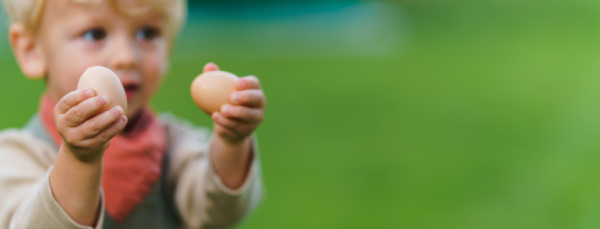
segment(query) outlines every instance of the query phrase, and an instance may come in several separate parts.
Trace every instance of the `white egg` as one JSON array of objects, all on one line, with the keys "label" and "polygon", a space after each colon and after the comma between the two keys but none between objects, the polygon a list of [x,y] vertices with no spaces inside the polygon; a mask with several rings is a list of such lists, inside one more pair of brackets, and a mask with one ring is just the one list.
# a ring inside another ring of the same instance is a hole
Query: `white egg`
[{"label": "white egg", "polygon": [[103,95],[109,98],[110,103],[104,110],[104,111],[109,109],[117,105],[122,107],[125,114],[127,111],[127,99],[125,91],[123,86],[121,82],[115,73],[111,70],[105,67],[99,66],[95,66],[89,68],[83,73],[78,82],[77,89],[81,89],[90,88],[95,90],[97,95],[99,96]]}]

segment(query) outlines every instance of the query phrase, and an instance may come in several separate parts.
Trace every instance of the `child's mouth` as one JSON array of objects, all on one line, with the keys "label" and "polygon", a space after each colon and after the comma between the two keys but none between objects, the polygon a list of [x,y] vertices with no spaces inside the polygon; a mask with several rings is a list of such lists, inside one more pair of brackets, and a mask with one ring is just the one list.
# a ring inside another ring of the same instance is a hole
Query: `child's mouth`
[{"label": "child's mouth", "polygon": [[129,100],[134,97],[138,90],[138,86],[134,84],[127,84],[129,85],[124,85],[124,87],[126,94],[127,100]]}]

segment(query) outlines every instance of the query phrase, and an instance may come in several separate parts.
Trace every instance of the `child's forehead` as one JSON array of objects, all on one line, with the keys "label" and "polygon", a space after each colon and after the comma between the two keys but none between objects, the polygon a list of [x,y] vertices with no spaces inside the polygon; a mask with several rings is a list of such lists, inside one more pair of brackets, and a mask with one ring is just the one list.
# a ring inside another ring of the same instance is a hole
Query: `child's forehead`
[{"label": "child's forehead", "polygon": [[160,1],[138,0],[46,0],[46,11],[60,11],[64,13],[86,12],[91,14],[98,13],[98,14],[105,13],[115,13],[124,16],[138,16],[146,14],[167,14],[166,10],[169,0]]},{"label": "child's forehead", "polygon": [[159,18],[158,15],[164,15],[164,12],[150,5],[140,4],[148,1],[138,0],[115,1],[103,0],[49,0],[46,9],[46,14],[50,16],[54,15],[63,18],[77,17],[79,19],[89,19],[108,20],[116,18],[127,19],[132,19]]}]

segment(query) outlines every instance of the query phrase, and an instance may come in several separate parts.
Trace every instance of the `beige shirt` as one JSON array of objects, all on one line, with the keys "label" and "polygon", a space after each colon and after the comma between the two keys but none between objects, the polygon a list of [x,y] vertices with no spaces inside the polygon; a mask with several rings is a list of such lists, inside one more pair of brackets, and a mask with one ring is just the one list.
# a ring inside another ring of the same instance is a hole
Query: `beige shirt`
[{"label": "beige shirt", "polygon": [[[244,183],[238,190],[232,190],[225,186],[212,168],[208,155],[210,133],[208,129],[198,128],[187,122],[170,115],[163,115],[161,118],[167,130],[169,141],[169,157],[165,181],[167,186],[172,187],[173,200],[184,228],[224,227],[234,225],[257,206],[262,198],[262,182],[257,154],[256,141],[253,148],[255,155],[249,174]],[[53,197],[48,178],[57,153],[56,147],[28,129],[10,129],[0,132],[0,228],[101,228],[106,213],[103,194],[98,224],[94,227],[88,227],[80,225],[70,218]]]}]

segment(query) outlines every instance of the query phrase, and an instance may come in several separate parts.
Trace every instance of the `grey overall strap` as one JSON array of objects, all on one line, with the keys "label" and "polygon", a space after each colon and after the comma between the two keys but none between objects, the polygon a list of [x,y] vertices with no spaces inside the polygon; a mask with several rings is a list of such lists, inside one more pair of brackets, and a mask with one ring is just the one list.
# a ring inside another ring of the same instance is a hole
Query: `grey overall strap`
[{"label": "grey overall strap", "polygon": [[52,139],[45,128],[38,113],[36,113],[27,123],[24,128],[26,130],[31,132],[35,137],[44,141],[55,147],[56,150],[58,150],[58,146]]}]

